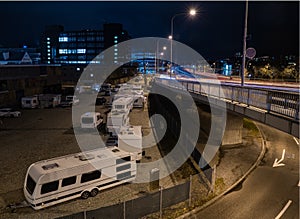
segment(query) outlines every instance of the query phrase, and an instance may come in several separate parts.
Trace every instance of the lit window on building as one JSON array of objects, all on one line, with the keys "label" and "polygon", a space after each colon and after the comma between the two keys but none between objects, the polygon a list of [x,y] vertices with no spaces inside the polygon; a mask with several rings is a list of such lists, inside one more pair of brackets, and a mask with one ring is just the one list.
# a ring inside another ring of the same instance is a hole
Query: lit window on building
[{"label": "lit window on building", "polygon": [[113,62],[116,64],[119,62],[115,61]]},{"label": "lit window on building", "polygon": [[86,53],[86,49],[77,49],[77,53],[80,54],[85,54]]},{"label": "lit window on building", "polygon": [[48,49],[47,51],[49,54],[50,50],[50,49]]},{"label": "lit window on building", "polygon": [[68,42],[68,37],[59,37],[59,42]]},{"label": "lit window on building", "polygon": [[47,38],[48,42],[50,39],[48,36]]},{"label": "lit window on building", "polygon": [[48,57],[48,60],[50,60],[50,57]]},{"label": "lit window on building", "polygon": [[67,54],[67,49],[59,49],[59,54]]},{"label": "lit window on building", "polygon": [[114,47],[117,47],[119,45],[115,44]]},{"label": "lit window on building", "polygon": [[118,36],[114,36],[114,39],[118,39]]},{"label": "lit window on building", "polygon": [[50,48],[50,45],[48,45],[47,48]]},{"label": "lit window on building", "polygon": [[46,62],[49,64],[50,64],[50,61]]},{"label": "lit window on building", "polygon": [[78,67],[75,69],[78,71],[80,71],[80,68]]},{"label": "lit window on building", "polygon": [[116,52],[119,50],[116,48],[113,50]]},{"label": "lit window on building", "polygon": [[115,39],[114,43],[118,43],[117,39],[116,41]]},{"label": "lit window on building", "polygon": [[48,57],[49,56],[52,54],[48,53]]}]

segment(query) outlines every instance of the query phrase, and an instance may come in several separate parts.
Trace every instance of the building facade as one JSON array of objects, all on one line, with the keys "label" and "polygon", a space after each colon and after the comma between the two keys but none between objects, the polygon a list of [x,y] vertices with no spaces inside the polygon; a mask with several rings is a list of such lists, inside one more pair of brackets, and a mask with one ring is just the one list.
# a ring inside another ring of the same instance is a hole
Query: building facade
[{"label": "building facade", "polygon": [[73,65],[87,65],[91,63],[99,63],[103,61],[103,57],[98,56],[101,52],[114,45],[114,56],[112,62],[115,63],[119,63],[122,58],[118,52],[118,43],[130,39],[130,37],[125,29],[124,31],[122,24],[116,23],[108,23],[103,25],[103,30],[88,30],[64,31],[63,26],[56,26],[46,27],[46,31],[42,34],[41,49],[43,63],[49,64],[56,63],[54,64]]}]

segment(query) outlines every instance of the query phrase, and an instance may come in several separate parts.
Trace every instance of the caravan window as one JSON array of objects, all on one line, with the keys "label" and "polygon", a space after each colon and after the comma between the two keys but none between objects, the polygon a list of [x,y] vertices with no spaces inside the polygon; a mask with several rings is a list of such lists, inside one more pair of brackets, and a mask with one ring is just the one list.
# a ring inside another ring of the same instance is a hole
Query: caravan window
[{"label": "caravan window", "polygon": [[71,176],[73,177],[64,178],[62,181],[62,187],[71,185],[76,183],[76,176]]},{"label": "caravan window", "polygon": [[125,179],[131,177],[131,173],[129,170],[128,172],[122,173],[117,175],[117,180]]},{"label": "caravan window", "polygon": [[118,109],[124,109],[124,105],[115,105],[115,107],[113,108]]},{"label": "caravan window", "polygon": [[124,157],[116,160],[116,163],[117,165],[125,162],[131,161],[131,157],[129,156],[125,157]]},{"label": "caravan window", "polygon": [[41,194],[49,193],[50,192],[55,191],[57,190],[59,185],[59,181],[57,181],[59,180],[43,184],[41,190]]},{"label": "caravan window", "polygon": [[30,195],[32,195],[36,185],[36,183],[32,178],[30,175],[28,175],[26,184],[26,188]]},{"label": "caravan window", "polygon": [[82,119],[82,123],[85,124],[89,124],[94,122],[93,117],[83,117]]},{"label": "caravan window", "polygon": [[116,170],[118,172],[128,169],[132,168],[131,167],[131,164],[130,163],[122,166],[117,167]]},{"label": "caravan window", "polygon": [[101,171],[97,170],[89,173],[82,174],[81,179],[81,183],[83,183],[97,179],[99,179],[101,176]]}]

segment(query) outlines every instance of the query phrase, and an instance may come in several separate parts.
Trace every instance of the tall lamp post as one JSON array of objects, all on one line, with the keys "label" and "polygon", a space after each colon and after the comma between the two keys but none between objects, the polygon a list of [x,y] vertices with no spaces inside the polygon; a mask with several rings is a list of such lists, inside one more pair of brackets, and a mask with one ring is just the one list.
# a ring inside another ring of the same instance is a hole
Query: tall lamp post
[{"label": "tall lamp post", "polygon": [[[158,72],[159,68],[159,41],[160,43],[159,39],[156,44],[155,60],[155,71]],[[168,48],[165,46],[161,47],[164,49],[162,50],[166,50]]]},{"label": "tall lamp post", "polygon": [[244,85],[245,70],[246,64],[245,66],[246,62],[246,48],[247,32],[247,28],[248,12],[248,0],[246,0],[246,4],[245,19],[244,33],[243,44],[243,58],[242,62],[241,77],[241,86],[245,86]]},{"label": "tall lamp post", "polygon": [[[171,19],[171,35],[169,36],[170,42],[170,77],[171,79],[172,70],[173,54],[173,37],[174,39],[173,34],[173,29],[175,16],[176,17],[180,15],[185,15],[188,13],[179,13],[174,15],[173,16]],[[189,12],[190,17],[191,16],[195,16],[196,15],[196,11],[195,9],[191,9]]]}]

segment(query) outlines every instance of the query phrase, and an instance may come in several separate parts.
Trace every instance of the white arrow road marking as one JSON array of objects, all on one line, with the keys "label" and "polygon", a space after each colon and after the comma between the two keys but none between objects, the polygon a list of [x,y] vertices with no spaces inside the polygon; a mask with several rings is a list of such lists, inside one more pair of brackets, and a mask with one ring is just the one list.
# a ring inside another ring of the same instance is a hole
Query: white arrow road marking
[{"label": "white arrow road marking", "polygon": [[298,146],[299,144],[299,139],[298,139],[294,137],[293,138],[295,141]]},{"label": "white arrow road marking", "polygon": [[276,158],[273,164],[273,168],[274,167],[284,166],[286,164],[281,163],[284,159],[285,153],[285,149],[283,149],[283,151],[281,159],[278,161],[278,159]]},{"label": "white arrow road marking", "polygon": [[274,218],[276,219],[280,219],[285,212],[291,204],[292,202],[290,199],[288,202],[278,215]]}]

